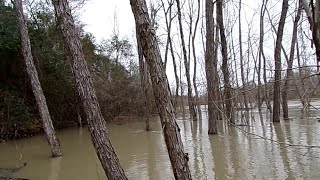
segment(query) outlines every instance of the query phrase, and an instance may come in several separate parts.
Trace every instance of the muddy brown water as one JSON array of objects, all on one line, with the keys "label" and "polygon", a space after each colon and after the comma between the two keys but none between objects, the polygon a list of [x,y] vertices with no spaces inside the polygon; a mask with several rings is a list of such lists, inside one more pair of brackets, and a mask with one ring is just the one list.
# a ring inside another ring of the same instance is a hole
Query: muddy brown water
[{"label": "muddy brown water", "polygon": [[[219,122],[219,135],[207,135],[207,128],[206,111],[203,107],[203,122],[182,121],[179,117],[178,122],[181,129],[181,134],[185,148],[189,155],[189,163],[193,179],[300,179],[320,179],[320,147],[305,148],[311,145],[320,146],[320,123],[317,118],[320,117],[320,111],[313,109],[306,115],[301,114],[299,101],[291,101],[289,105],[291,120],[275,124],[271,123],[265,109],[262,115],[263,120],[261,122],[259,114],[255,109],[250,113],[251,127],[231,127]],[[87,129],[85,127],[62,130],[57,132],[59,137],[64,157],[58,158],[49,158],[50,152],[46,142],[43,136],[37,136],[25,139],[10,141],[0,144],[0,168],[20,166],[23,162],[29,163],[12,177],[26,178],[36,180],[92,180],[107,179],[95,154]],[[151,122],[152,131],[144,132],[144,121],[139,121],[122,125],[108,124],[108,129],[112,142],[129,179],[138,180],[150,179],[155,180],[162,180],[174,179],[161,130],[160,122],[156,119]],[[291,147],[276,142],[283,142],[289,144],[304,145]],[[320,108],[320,103],[312,103],[316,108]],[[260,138],[266,137],[268,140]]]}]

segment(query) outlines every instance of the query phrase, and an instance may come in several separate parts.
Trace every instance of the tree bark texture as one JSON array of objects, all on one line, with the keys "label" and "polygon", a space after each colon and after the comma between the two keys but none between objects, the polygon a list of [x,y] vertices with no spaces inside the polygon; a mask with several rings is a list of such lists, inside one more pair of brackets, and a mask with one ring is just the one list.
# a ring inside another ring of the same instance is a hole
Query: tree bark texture
[{"label": "tree bark texture", "polygon": [[226,116],[230,122],[234,123],[234,119],[232,113],[232,103],[231,90],[230,79],[230,75],[228,67],[228,63],[227,44],[223,20],[223,13],[222,4],[222,0],[218,0],[216,1],[217,13],[217,22],[219,27],[221,43],[221,48],[223,61],[222,64],[222,68],[224,79],[224,84],[225,88],[224,88],[226,107]]},{"label": "tree bark texture", "polygon": [[284,120],[288,120],[289,119],[288,108],[288,97],[289,79],[293,76],[293,72],[292,69],[294,56],[295,48],[297,37],[297,33],[298,23],[300,20],[302,9],[300,8],[301,2],[300,0],[299,3],[300,1],[297,14],[295,18],[294,23],[292,37],[290,51],[289,59],[287,67],[286,76],[284,86],[282,92],[282,104],[283,116]]},{"label": "tree bark texture", "polygon": [[274,91],[274,95],[273,104],[274,102],[273,109],[273,122],[280,122],[280,101],[281,95],[280,97],[281,91],[280,87],[281,85],[281,47],[285,22],[286,16],[288,9],[288,0],[283,0],[282,9],[278,27],[277,34],[275,49],[274,55],[275,65],[275,76]]},{"label": "tree bark texture", "polygon": [[188,101],[190,117],[195,121],[197,120],[197,114],[196,110],[195,105],[192,94],[192,87],[190,75],[190,62],[188,61],[186,47],[184,39],[183,29],[182,24],[182,20],[181,9],[180,0],[176,0],[177,4],[179,27],[181,40],[183,55],[184,63],[186,74],[187,83],[188,89]]},{"label": "tree bark texture", "polygon": [[58,138],[56,137],[54,129],[46,101],[38,76],[38,74],[35,66],[33,60],[30,41],[28,33],[27,25],[23,11],[22,0],[14,0],[14,3],[19,25],[20,26],[21,42],[23,58],[27,74],[30,80],[31,86],[34,96],[36,100],[37,107],[42,121],[44,130],[48,144],[49,144],[51,149],[52,157],[57,157],[62,155]]},{"label": "tree bark texture", "polygon": [[85,115],[88,122],[88,127],[94,147],[104,170],[109,180],[123,180],[127,179],[122,168],[108,136],[107,134],[106,123],[101,113],[91,77],[84,57],[82,46],[80,40],[80,34],[77,30],[71,12],[69,5],[67,0],[52,0],[54,7],[60,30],[61,30],[64,40],[70,56],[70,63],[71,67],[75,80],[76,88],[82,103],[82,107]]},{"label": "tree bark texture", "polygon": [[183,145],[179,131],[179,128],[176,122],[174,108],[171,102],[169,86],[168,85],[168,81],[163,67],[159,48],[156,40],[156,36],[153,28],[150,22],[147,6],[145,0],[130,0],[130,2],[135,19],[138,37],[142,47],[144,56],[148,65],[151,77],[155,100],[157,106],[161,121],[164,137],[169,155],[175,179],[182,180],[191,179],[191,175],[188,164],[188,159],[184,152]]},{"label": "tree bark texture", "polygon": [[207,84],[208,106],[208,134],[216,134],[218,133],[217,128],[217,119],[218,117],[216,101],[216,93],[215,91],[217,84],[215,84],[216,80],[216,76],[214,65],[216,60],[214,52],[215,52],[214,35],[214,28],[213,9],[214,5],[212,1],[213,0],[206,0],[205,5],[206,28],[206,40],[205,61],[205,67]]}]

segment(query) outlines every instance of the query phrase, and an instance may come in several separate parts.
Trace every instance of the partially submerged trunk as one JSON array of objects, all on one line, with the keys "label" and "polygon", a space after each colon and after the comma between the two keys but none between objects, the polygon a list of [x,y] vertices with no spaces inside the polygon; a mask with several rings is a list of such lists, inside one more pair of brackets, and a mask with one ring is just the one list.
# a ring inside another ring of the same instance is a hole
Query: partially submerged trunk
[{"label": "partially submerged trunk", "polygon": [[52,122],[46,102],[46,98],[45,97],[39,80],[37,71],[33,61],[33,57],[31,51],[31,46],[27,26],[23,12],[22,0],[14,0],[14,3],[19,25],[20,26],[21,42],[23,58],[27,74],[30,80],[31,86],[34,96],[36,100],[37,107],[42,121],[44,130],[48,144],[49,144],[51,149],[52,157],[57,157],[62,155],[58,139],[55,134],[54,128]]},{"label": "partially submerged trunk", "polygon": [[[296,42],[297,38],[297,31],[298,23],[300,19],[302,10],[300,7],[300,3],[299,4],[298,11],[296,16],[294,22],[293,30],[291,43],[290,54],[289,59],[287,63],[287,68],[284,86],[282,92],[282,104],[283,116],[284,120],[288,120],[289,119],[288,108],[288,91],[290,79],[291,77],[292,79],[293,73],[292,69],[294,56]],[[298,1],[300,2],[302,1]]]},{"label": "partially submerged trunk", "polygon": [[[241,12],[242,2],[243,1],[239,0],[239,26],[238,24],[239,32],[239,38],[240,56],[240,69],[241,73],[242,87],[243,87],[242,89],[243,101],[245,109],[247,114],[249,113],[249,109],[247,96],[246,87],[247,85],[245,76],[243,58],[242,41],[242,36],[241,19]],[[248,50],[248,55],[249,53],[249,48]],[[248,117],[247,115],[246,117]]]},{"label": "partially submerged trunk", "polygon": [[[176,111],[178,110],[179,103],[178,102],[180,85],[180,81],[179,78],[178,73],[175,56],[174,52],[173,45],[171,37],[171,32],[172,22],[174,18],[173,16],[172,18],[172,12],[173,0],[169,3],[169,5],[168,10],[165,10],[163,1],[161,1],[162,3],[163,9],[166,16],[165,19],[167,31],[167,43],[168,43],[173,64],[175,79],[176,86],[175,89],[175,96],[173,99],[173,104]],[[165,53],[167,56],[167,44],[166,47],[166,53]],[[181,107],[182,109],[182,106]]]},{"label": "partially submerged trunk", "polygon": [[162,62],[159,48],[156,39],[155,31],[150,22],[147,6],[145,0],[130,0],[132,11],[134,15],[138,37],[142,47],[144,56],[148,65],[151,77],[155,100],[158,110],[160,117],[163,133],[169,156],[175,179],[184,180],[191,179],[191,175],[188,164],[188,157],[184,152],[183,145],[179,131],[179,128],[176,122],[174,109],[171,101],[170,92],[167,79]]},{"label": "partially submerged trunk", "polygon": [[[260,10],[260,18],[259,39],[259,54],[258,71],[257,69],[258,77],[258,110],[261,111],[262,109],[263,100],[262,99],[262,87],[261,76],[262,58],[266,58],[264,56],[264,17],[266,9],[266,8],[265,4],[267,3],[266,0],[263,0],[262,3]],[[265,90],[266,92],[266,89]]]},{"label": "partially submerged trunk", "polygon": [[181,44],[182,46],[184,63],[186,75],[188,90],[188,101],[190,117],[195,121],[197,120],[197,113],[195,109],[195,106],[192,94],[192,87],[190,75],[190,62],[188,61],[186,47],[184,39],[183,29],[182,24],[182,18],[181,9],[180,0],[176,0],[177,4],[178,14],[179,28],[180,32]]},{"label": "partially submerged trunk", "polygon": [[223,19],[223,17],[222,0],[218,0],[216,1],[217,13],[217,21],[219,28],[221,43],[221,48],[223,61],[222,64],[222,68],[224,79],[224,89],[225,97],[226,109],[226,113],[225,111],[226,116],[231,123],[234,123],[233,113],[232,106],[231,87],[230,82],[230,75],[228,67],[228,62],[227,45],[224,26]]},{"label": "partially submerged trunk", "polygon": [[286,15],[288,10],[288,0],[283,0],[281,16],[280,17],[277,34],[275,49],[274,54],[275,66],[275,70],[274,95],[273,104],[274,102],[273,109],[273,122],[280,122],[280,101],[281,95],[280,97],[281,89],[280,90],[281,82],[281,45],[282,41],[283,33],[285,22]]},{"label": "partially submerged trunk", "polygon": [[[142,87],[144,94],[144,105],[145,103],[144,111],[146,126],[146,131],[149,131],[150,129],[150,115],[151,111],[150,109],[152,105],[151,104],[151,95],[149,92],[147,87],[151,87],[151,83],[150,85],[149,80],[148,69],[145,60],[144,61],[143,50],[139,38],[137,38],[138,55],[139,59],[139,67],[141,83],[141,87]],[[136,36],[138,37],[138,32]]]},{"label": "partially submerged trunk", "polygon": [[149,82],[149,78],[150,78],[147,64],[146,63],[143,56],[143,53],[139,36],[138,32],[137,34],[137,40],[138,50],[139,62],[139,66],[141,85],[142,89],[144,93],[144,102],[145,106],[144,108],[144,112],[146,124],[146,131],[149,131],[150,129],[150,116],[152,104],[151,101],[152,95],[153,94],[149,93],[148,87],[151,87],[151,85]]},{"label": "partially submerged trunk", "polygon": [[80,98],[85,116],[88,122],[88,128],[91,135],[92,141],[99,159],[106,174],[109,180],[126,180],[127,178],[125,175],[108,136],[106,127],[106,123],[102,115],[98,102],[91,77],[84,56],[82,46],[80,40],[80,35],[75,26],[73,17],[72,17],[70,8],[67,0],[52,0],[54,7],[59,26],[60,29],[70,56],[70,63],[75,80],[76,88]]},{"label": "partially submerged trunk", "polygon": [[208,117],[208,134],[216,134],[218,133],[217,128],[217,122],[218,116],[216,100],[217,99],[216,95],[217,93],[215,92],[217,84],[215,84],[216,80],[216,74],[214,66],[216,60],[214,52],[215,52],[214,35],[214,29],[213,8],[214,6],[211,0],[206,0],[205,5],[206,28],[206,40],[205,61],[205,66],[207,85]]},{"label": "partially submerged trunk", "polygon": [[194,63],[193,81],[194,91],[195,89],[195,95],[196,105],[198,113],[199,120],[202,120],[201,104],[200,103],[198,88],[196,83],[197,75],[197,60],[196,56],[195,43],[196,33],[200,16],[200,0],[198,0],[197,17],[195,24],[193,33],[192,38],[192,51]]}]

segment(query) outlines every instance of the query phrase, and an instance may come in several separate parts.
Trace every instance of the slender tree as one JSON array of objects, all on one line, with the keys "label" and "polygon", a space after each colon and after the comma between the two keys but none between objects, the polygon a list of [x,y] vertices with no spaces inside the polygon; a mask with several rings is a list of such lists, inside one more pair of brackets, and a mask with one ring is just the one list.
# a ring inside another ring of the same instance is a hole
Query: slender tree
[{"label": "slender tree", "polygon": [[84,56],[81,42],[80,41],[80,33],[77,29],[75,25],[73,17],[70,9],[68,0],[51,0],[54,6],[55,12],[61,32],[70,56],[69,58],[71,67],[75,80],[76,88],[80,98],[82,105],[83,110],[88,123],[88,127],[94,147],[104,170],[109,180],[123,180],[127,179],[114,150],[107,134],[106,123],[102,115],[98,102],[91,77]]},{"label": "slender tree", "polygon": [[222,68],[224,79],[224,88],[226,107],[226,113],[225,111],[226,116],[230,122],[234,123],[234,119],[232,113],[232,103],[231,90],[230,79],[230,75],[228,67],[228,63],[227,44],[226,39],[224,26],[223,19],[223,11],[222,0],[218,0],[216,1],[217,13],[217,21],[219,28],[221,44],[221,49],[223,62],[222,63]]},{"label": "slender tree", "polygon": [[[143,90],[145,98],[144,96],[144,100],[145,104],[144,110],[146,121],[145,119],[146,125],[146,131],[149,131],[150,129],[150,120],[149,115],[151,112],[151,95],[148,90],[148,86],[149,88],[151,85],[149,82],[149,78],[147,65],[144,59],[142,46],[140,41],[138,37],[137,40],[138,55],[139,61],[139,70],[140,74],[141,86]],[[136,34],[137,37],[140,35]]]},{"label": "slender tree", "polygon": [[[174,0],[170,0],[168,9],[165,9],[165,5],[163,1],[164,0],[161,0],[163,10],[165,15],[165,19],[167,32],[167,42],[169,46],[171,56],[173,64],[175,79],[176,86],[175,89],[175,97],[173,103],[174,106],[177,111],[178,103],[178,101],[180,85],[180,80],[178,75],[178,71],[176,61],[175,54],[172,41],[171,35],[171,31],[172,23],[175,17],[175,16],[172,15],[172,9],[174,2]],[[166,60],[167,58],[167,47],[166,45],[165,58]],[[165,68],[166,66],[166,61],[165,59]]]},{"label": "slender tree", "polygon": [[[248,102],[246,90],[246,85],[247,87],[245,76],[243,58],[242,40],[242,31],[241,18],[242,0],[239,0],[239,21],[238,19],[239,25],[238,24],[239,32],[239,38],[240,56],[240,67],[241,75],[242,85],[243,87],[242,92],[244,103],[245,108],[247,115],[249,110],[248,103]],[[248,52],[249,54],[249,50],[248,48]]]},{"label": "slender tree", "polygon": [[145,0],[130,0],[132,11],[134,15],[138,37],[142,47],[144,56],[148,65],[153,87],[155,100],[158,110],[160,117],[163,132],[165,141],[169,155],[175,179],[184,180],[191,179],[191,175],[188,164],[188,160],[187,156],[184,152],[183,145],[176,120],[173,106],[171,102],[170,92],[167,79],[162,62],[159,48],[156,40],[156,36],[154,28],[151,24]]},{"label": "slender tree", "polygon": [[[261,77],[262,59],[262,57],[265,62],[264,47],[264,17],[266,9],[266,4],[268,0],[263,0],[262,3],[260,10],[260,17],[259,22],[260,20],[259,35],[259,51],[258,68],[257,72],[258,76],[258,108],[260,112],[262,109],[262,104],[263,102],[261,96],[262,86]],[[265,95],[266,102],[268,102],[266,95],[268,93],[265,93],[264,97]],[[266,86],[265,87],[265,91],[267,91]],[[262,71],[265,71],[265,67],[264,70]],[[266,84],[266,82],[263,83]]]},{"label": "slender tree", "polygon": [[36,102],[40,116],[42,120],[43,126],[47,141],[51,149],[52,157],[57,157],[62,155],[58,138],[56,137],[54,129],[52,122],[46,102],[46,98],[45,97],[39,80],[37,71],[35,66],[33,60],[30,41],[28,33],[27,24],[23,12],[22,0],[14,0],[14,3],[17,17],[20,28],[21,42],[23,58],[27,73],[30,80],[31,86]]},{"label": "slender tree", "polygon": [[301,5],[301,0],[299,0],[299,4],[298,9],[296,16],[294,20],[292,36],[290,51],[289,59],[287,67],[285,81],[284,86],[282,92],[282,102],[283,118],[287,121],[289,117],[288,112],[288,97],[287,99],[288,93],[289,83],[289,79],[292,78],[293,74],[292,68],[293,64],[294,55],[296,42],[297,38],[297,33],[298,23],[300,19],[302,10],[300,7]]},{"label": "slender tree", "polygon": [[214,5],[212,1],[213,0],[206,0],[205,2],[205,6],[206,28],[206,39],[205,60],[205,66],[207,85],[208,117],[208,134],[216,134],[218,133],[217,128],[217,118],[218,112],[217,114],[216,97],[216,92],[215,92],[217,84],[215,84],[216,80],[216,73],[214,72],[215,68],[214,67],[216,59],[215,56],[214,52],[215,48],[214,39],[214,24],[213,13]]},{"label": "slender tree", "polygon": [[264,97],[267,108],[268,109],[270,113],[272,113],[272,109],[270,100],[271,98],[269,95],[267,77],[267,71],[266,66],[267,68],[267,62],[266,57],[264,51],[264,44],[263,46],[264,38],[264,23],[263,19],[266,11],[267,11],[267,6],[268,0],[263,0],[264,4],[263,2],[261,12],[262,19],[260,19],[260,41],[259,39],[260,47],[260,56],[262,56],[263,62],[263,73],[264,91]]},{"label": "slender tree", "polygon": [[181,9],[180,0],[176,0],[177,4],[179,28],[180,32],[181,43],[182,47],[184,63],[186,74],[187,83],[188,95],[188,100],[190,117],[195,121],[197,120],[197,113],[195,109],[195,106],[192,94],[192,87],[190,75],[190,62],[188,61],[186,47],[184,39],[184,36],[182,24],[182,18]]},{"label": "slender tree", "polygon": [[192,51],[194,63],[193,81],[193,84],[195,92],[195,100],[198,102],[196,103],[198,114],[199,120],[202,120],[202,116],[201,109],[199,101],[200,101],[199,97],[199,93],[196,81],[197,77],[197,64],[196,51],[196,47],[195,43],[196,35],[197,30],[200,17],[200,0],[198,0],[197,7],[197,14],[194,29],[192,35]]},{"label": "slender tree", "polygon": [[281,83],[281,48],[283,33],[285,22],[286,16],[288,9],[288,0],[283,0],[282,9],[278,27],[277,34],[275,49],[274,53],[275,69],[275,74],[274,91],[274,95],[273,104],[274,102],[273,109],[273,122],[280,122],[280,101],[281,95],[280,97],[281,91],[280,87]]}]

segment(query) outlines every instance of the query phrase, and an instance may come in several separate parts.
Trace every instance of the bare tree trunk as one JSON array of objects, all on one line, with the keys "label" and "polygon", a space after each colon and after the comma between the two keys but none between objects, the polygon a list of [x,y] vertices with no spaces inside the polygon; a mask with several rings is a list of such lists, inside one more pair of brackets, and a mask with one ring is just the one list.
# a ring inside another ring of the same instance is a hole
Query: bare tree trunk
[{"label": "bare tree trunk", "polygon": [[273,122],[280,122],[280,101],[281,95],[280,97],[281,89],[280,90],[281,82],[281,46],[283,34],[283,32],[286,16],[288,9],[288,0],[283,0],[282,9],[278,27],[277,36],[276,42],[274,55],[275,65],[275,76],[274,91],[274,95],[273,104],[274,102],[273,109]]},{"label": "bare tree trunk", "polygon": [[[238,72],[238,70],[236,57],[235,48],[233,40],[233,38],[231,38],[231,43],[233,56],[234,62],[235,75],[236,83],[236,89],[239,89]],[[235,108],[239,108],[241,104],[240,99],[239,101],[239,96],[237,96],[238,101],[235,100],[234,102],[235,106]],[[236,91],[237,94],[240,94],[238,93],[240,92]],[[232,33],[231,34],[232,36]]]},{"label": "bare tree trunk", "polygon": [[301,5],[301,1],[299,1],[298,11],[294,21],[294,22],[291,45],[290,49],[290,53],[286,75],[284,86],[282,92],[282,104],[283,116],[284,120],[288,120],[289,119],[288,110],[288,100],[287,95],[288,97],[289,80],[293,75],[292,69],[294,56],[295,48],[297,37],[297,31],[298,23],[300,19],[302,10],[300,7]]},{"label": "bare tree trunk", "polygon": [[54,129],[46,101],[38,76],[38,74],[35,66],[33,60],[30,41],[28,33],[27,24],[23,12],[22,0],[14,0],[15,10],[16,10],[16,14],[20,28],[21,42],[23,58],[27,74],[30,80],[31,85],[34,96],[36,100],[37,107],[42,121],[45,134],[48,143],[51,149],[52,157],[57,157],[62,155],[58,138],[56,137]]},{"label": "bare tree trunk", "polygon": [[192,48],[194,63],[193,83],[193,84],[195,92],[195,97],[199,120],[202,120],[202,115],[200,103],[199,94],[196,81],[197,77],[197,62],[195,46],[195,41],[197,29],[200,16],[200,0],[198,0],[197,17],[197,19],[196,19],[193,33],[192,38]]},{"label": "bare tree trunk", "polygon": [[191,175],[188,164],[188,157],[184,152],[183,145],[179,131],[179,128],[176,122],[174,110],[170,98],[170,92],[166,75],[163,67],[159,48],[156,40],[156,36],[152,26],[150,25],[150,21],[145,0],[130,0],[131,7],[135,18],[137,32],[139,36],[144,55],[149,68],[154,92],[155,101],[157,105],[161,121],[164,137],[167,147],[171,164],[175,178],[180,180],[185,179],[191,179]]},{"label": "bare tree trunk", "polygon": [[[214,73],[215,79],[214,77],[215,91],[215,101],[216,99],[215,105],[217,109],[217,119],[223,120],[225,119],[224,116],[223,112],[224,110],[223,95],[220,88],[221,83],[220,82],[220,78],[218,72],[218,48],[220,43],[219,40],[219,26],[215,26],[215,30],[214,50]],[[217,18],[217,13],[216,16]]]},{"label": "bare tree trunk", "polygon": [[[301,84],[298,85],[302,88],[300,90],[296,83],[297,92],[298,91],[300,95],[300,100],[303,106],[303,107],[302,111],[305,113],[309,104],[310,99],[309,98],[309,91],[307,87],[306,86],[305,79],[306,73],[303,72],[304,68],[301,63],[301,58],[305,58],[306,57],[304,49],[303,48],[301,54],[300,51],[298,42],[298,40],[296,44],[297,50],[297,57],[298,67],[302,67],[300,68],[299,69],[299,79]],[[299,30],[302,46],[302,47],[306,47],[304,40],[303,28],[300,26]],[[303,62],[302,62],[303,64],[305,63]]]},{"label": "bare tree trunk", "polygon": [[[178,100],[179,94],[180,82],[178,74],[176,62],[173,46],[171,36],[171,28],[174,17],[172,17],[172,12],[173,0],[170,1],[168,9],[169,10],[165,10],[163,0],[161,0],[163,8],[165,15],[165,19],[167,31],[168,32],[167,37],[167,42],[169,43],[169,47],[173,63],[175,79],[176,84],[175,91],[175,97],[173,103],[174,106],[177,111],[178,105]],[[167,54],[167,49],[166,52]],[[168,16],[170,17],[167,17]]]},{"label": "bare tree trunk", "polygon": [[141,86],[143,90],[144,94],[144,103],[145,105],[144,110],[146,126],[146,131],[149,131],[150,129],[150,116],[151,111],[150,109],[152,105],[151,104],[151,95],[150,95],[147,87],[149,87],[150,89],[151,85],[149,83],[149,79],[147,66],[145,61],[144,60],[143,51],[138,33],[136,30],[137,42],[138,51],[139,63],[139,67],[141,82]]},{"label": "bare tree trunk", "polygon": [[67,48],[70,56],[70,63],[75,80],[76,84],[77,91],[81,100],[84,113],[88,122],[88,127],[94,147],[99,158],[103,168],[109,180],[127,179],[122,168],[114,150],[107,134],[106,123],[101,113],[91,77],[84,56],[80,39],[80,35],[76,28],[71,12],[69,5],[67,0],[52,0],[54,7],[59,26],[61,31]]},{"label": "bare tree trunk", "polygon": [[[167,33],[167,37],[165,49],[164,67],[164,69],[166,69],[168,57],[170,41],[171,41],[171,31],[172,19],[171,15],[172,17],[172,7],[173,3],[169,2],[169,6],[167,10],[165,7],[165,5],[163,1],[164,0],[161,0],[162,6],[163,11],[164,11],[166,26]],[[168,17],[168,12],[169,14],[169,20]]]},{"label": "bare tree trunk", "polygon": [[227,45],[224,26],[223,19],[223,17],[222,0],[218,0],[216,1],[217,13],[217,22],[219,27],[221,43],[221,48],[223,61],[222,64],[222,68],[224,79],[224,89],[226,105],[226,116],[230,122],[234,123],[234,119],[232,113],[232,103],[230,79],[230,75],[228,67],[228,62]]},{"label": "bare tree trunk", "polygon": [[184,120],[186,116],[186,115],[184,103],[184,93],[182,81],[182,62],[180,57],[179,60],[180,58],[179,65],[179,69],[180,75],[179,73],[180,77],[180,99],[181,103],[180,103],[181,105],[183,117]]},{"label": "bare tree trunk", "polygon": [[[247,86],[244,74],[244,67],[243,58],[242,41],[242,36],[241,31],[242,33],[241,26],[241,12],[242,2],[243,1],[239,0],[239,28],[239,39],[240,55],[240,65],[241,77],[243,89],[242,87],[242,93],[246,112],[247,114],[249,110],[247,97],[246,90],[246,86]],[[248,50],[249,52],[249,49]]]},{"label": "bare tree trunk", "polygon": [[305,11],[307,15],[308,20],[310,25],[310,29],[312,32],[312,42],[315,46],[316,50],[317,61],[320,62],[320,2],[319,0],[315,0],[315,4],[314,1],[308,2],[308,0],[302,0],[302,4]]},{"label": "bare tree trunk", "polygon": [[215,70],[214,66],[215,60],[216,62],[214,51],[215,47],[214,42],[214,26],[213,11],[214,5],[211,0],[206,0],[205,3],[206,28],[206,40],[205,61],[205,65],[207,84],[208,106],[208,134],[216,134],[218,133],[217,128],[217,107],[215,103],[216,99],[216,92],[215,92],[217,84],[215,84],[216,73],[213,71]]},{"label": "bare tree trunk", "polygon": [[[260,35],[259,44],[259,54],[258,71],[258,107],[259,111],[263,110],[262,109],[262,104],[263,102],[261,98],[261,89],[262,85],[261,78],[261,74],[262,58],[264,58],[264,38],[264,17],[266,9],[266,4],[268,0],[263,0],[262,3],[260,10],[260,27],[259,31]],[[267,103],[267,99],[265,96],[266,101]],[[264,83],[266,83],[265,81]],[[266,92],[266,89],[265,90]]]},{"label": "bare tree trunk", "polygon": [[[272,111],[271,104],[268,89],[267,75],[266,62],[266,58],[264,52],[264,44],[263,46],[264,40],[264,20],[263,20],[267,7],[268,0],[263,0],[263,3],[261,8],[260,25],[260,33],[259,46],[260,48],[259,53],[259,57],[260,61],[262,56],[263,61],[263,75],[264,89],[263,94],[264,92],[263,98],[265,101],[267,108],[271,114]],[[263,103],[263,102],[264,101],[260,102]]]},{"label": "bare tree trunk", "polygon": [[181,40],[182,46],[184,63],[186,74],[187,83],[188,89],[188,100],[190,117],[195,121],[197,120],[197,112],[196,112],[193,98],[192,93],[192,86],[190,76],[190,62],[188,61],[186,48],[184,38],[182,23],[182,19],[181,10],[180,0],[176,0],[177,4],[179,27]]}]

